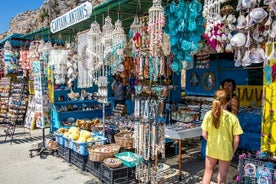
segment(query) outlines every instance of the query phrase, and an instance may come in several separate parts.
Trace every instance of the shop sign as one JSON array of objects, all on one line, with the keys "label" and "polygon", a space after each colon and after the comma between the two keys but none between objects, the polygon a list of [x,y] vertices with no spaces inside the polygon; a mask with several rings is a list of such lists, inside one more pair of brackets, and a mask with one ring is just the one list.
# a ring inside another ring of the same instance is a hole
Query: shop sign
[{"label": "shop sign", "polygon": [[51,21],[50,25],[50,29],[52,33],[55,33],[64,29],[68,27],[90,18],[90,17],[92,13],[92,5],[90,2],[86,2],[73,9],[59,17]]}]

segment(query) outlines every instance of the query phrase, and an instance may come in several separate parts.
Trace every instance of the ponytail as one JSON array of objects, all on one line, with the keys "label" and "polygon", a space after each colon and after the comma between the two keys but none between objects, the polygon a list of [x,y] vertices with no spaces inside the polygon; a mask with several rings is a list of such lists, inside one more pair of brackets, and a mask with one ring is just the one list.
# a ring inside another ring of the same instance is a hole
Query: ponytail
[{"label": "ponytail", "polygon": [[226,90],[222,89],[216,91],[214,97],[214,99],[212,103],[212,113],[211,111],[212,119],[212,123],[215,128],[218,129],[220,125],[220,117],[222,109],[222,106],[226,105],[230,98],[229,94]]},{"label": "ponytail", "polygon": [[219,128],[220,124],[220,119],[221,109],[221,105],[219,100],[217,99],[215,99],[212,104],[212,123],[213,125],[216,129]]}]

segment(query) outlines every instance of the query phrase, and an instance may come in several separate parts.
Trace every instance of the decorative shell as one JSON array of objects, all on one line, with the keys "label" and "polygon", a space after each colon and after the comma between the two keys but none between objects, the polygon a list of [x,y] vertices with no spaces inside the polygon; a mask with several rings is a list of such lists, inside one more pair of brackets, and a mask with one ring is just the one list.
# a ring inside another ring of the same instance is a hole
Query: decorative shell
[{"label": "decorative shell", "polygon": [[231,38],[230,42],[232,46],[236,47],[240,47],[244,45],[246,40],[245,35],[242,33],[238,33],[236,34]]},{"label": "decorative shell", "polygon": [[254,22],[259,23],[260,23],[266,18],[268,14],[263,8],[260,7],[252,9],[252,11],[250,13],[250,18],[254,20]]}]

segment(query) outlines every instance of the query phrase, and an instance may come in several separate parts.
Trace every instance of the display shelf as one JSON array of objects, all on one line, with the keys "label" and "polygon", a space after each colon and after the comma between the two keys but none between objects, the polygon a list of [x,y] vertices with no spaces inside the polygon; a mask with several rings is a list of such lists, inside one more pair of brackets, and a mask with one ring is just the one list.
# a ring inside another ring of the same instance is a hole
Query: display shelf
[{"label": "display shelf", "polygon": [[18,124],[23,124],[26,112],[27,107],[28,97],[27,82],[26,80],[22,78],[18,78],[18,79],[12,82],[11,85],[10,93],[8,110],[7,113],[7,117],[12,121]]},{"label": "display shelf", "polygon": [[[79,102],[81,101],[69,101],[65,103],[65,102],[59,103],[61,102],[55,103],[55,104],[52,111],[52,117],[51,122],[52,120],[51,127],[51,132],[53,132],[62,127],[62,123],[67,121],[68,118],[81,119],[87,119],[102,118],[103,116],[102,108],[101,104],[96,101],[92,100],[93,101],[84,101],[84,103]],[[112,112],[112,108],[110,106],[106,106],[108,107],[105,107],[105,114],[109,116]],[[84,107],[89,109],[87,110],[79,110],[83,108],[83,103],[87,107]],[[78,105],[77,106],[74,111],[73,107],[74,105]],[[70,106],[73,108],[70,110],[68,110],[68,106]],[[67,109],[65,110],[61,110],[61,108]]]},{"label": "display shelf", "polygon": [[101,104],[100,103],[94,100],[78,100],[74,101],[73,100],[69,101],[64,101],[60,102],[58,101],[53,104],[57,105],[61,105],[76,104],[82,104],[87,103],[92,104],[90,103],[97,105]]},{"label": "display shelf", "polygon": [[11,78],[9,77],[3,77],[2,79],[1,77],[0,84],[0,122],[3,122],[6,118],[7,113],[8,109],[9,98],[10,92]]}]

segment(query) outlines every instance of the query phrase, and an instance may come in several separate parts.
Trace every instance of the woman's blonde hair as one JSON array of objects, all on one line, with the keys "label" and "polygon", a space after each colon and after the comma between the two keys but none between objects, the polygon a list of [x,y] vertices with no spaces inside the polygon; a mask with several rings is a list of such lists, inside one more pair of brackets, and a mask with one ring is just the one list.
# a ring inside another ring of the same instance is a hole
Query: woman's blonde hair
[{"label": "woman's blonde hair", "polygon": [[230,95],[227,91],[223,89],[220,89],[216,91],[214,95],[214,99],[212,103],[212,124],[213,124],[215,128],[219,128],[220,124],[220,117],[222,106],[225,106],[230,99]]}]

